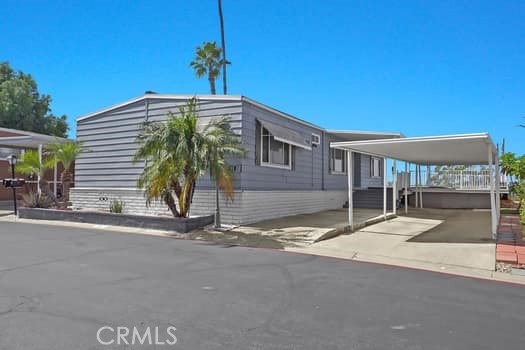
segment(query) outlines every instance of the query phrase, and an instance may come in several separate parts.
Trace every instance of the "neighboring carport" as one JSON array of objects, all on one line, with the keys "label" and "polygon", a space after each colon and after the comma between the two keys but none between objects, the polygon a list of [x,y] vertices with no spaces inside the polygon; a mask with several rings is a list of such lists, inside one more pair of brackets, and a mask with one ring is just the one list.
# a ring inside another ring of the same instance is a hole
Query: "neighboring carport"
[{"label": "neighboring carport", "polygon": [[[396,161],[405,161],[405,167],[409,164],[415,164],[417,170],[422,166],[451,165],[487,165],[490,175],[491,232],[495,239],[499,218],[499,168],[498,151],[488,133],[471,134],[418,137],[340,142],[331,143],[331,147],[348,151],[347,156],[348,168],[352,169],[352,152],[367,154],[384,159],[383,208],[383,216],[387,217],[387,164],[386,159],[393,159],[392,180],[393,193],[397,193],[397,178]],[[354,228],[353,207],[353,172],[348,171],[348,190],[349,200],[348,217],[350,226]],[[419,188],[416,194],[416,198],[420,198],[419,202],[421,206],[422,192]],[[393,195],[393,212],[396,213],[396,196]],[[405,184],[405,203],[407,203],[407,188]]]},{"label": "neighboring carport", "polygon": [[[12,155],[19,156],[23,155],[24,151],[27,149],[33,149],[38,150],[40,161],[42,161],[43,149],[45,145],[51,142],[67,142],[67,139],[54,136],[41,134],[20,130],[5,128],[0,128],[0,160],[4,160],[6,156]],[[57,178],[57,166],[55,165],[53,172],[53,183],[54,195],[57,196],[57,185],[59,182]],[[36,181],[38,192],[41,192],[39,179]]]}]

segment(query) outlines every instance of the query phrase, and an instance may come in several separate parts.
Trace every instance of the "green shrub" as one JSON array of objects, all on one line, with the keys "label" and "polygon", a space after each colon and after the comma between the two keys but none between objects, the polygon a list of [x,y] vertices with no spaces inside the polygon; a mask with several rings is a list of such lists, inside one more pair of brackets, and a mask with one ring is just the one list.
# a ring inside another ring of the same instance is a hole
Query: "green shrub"
[{"label": "green shrub", "polygon": [[29,208],[48,208],[56,206],[56,200],[51,196],[43,192],[39,194],[36,192],[30,192],[26,194],[22,194],[22,198],[25,206]]},{"label": "green shrub", "polygon": [[509,192],[511,195],[511,197],[517,200],[525,199],[525,180],[523,180],[519,181],[513,182],[509,184]]},{"label": "green shrub", "polygon": [[111,213],[122,213],[123,209],[123,202],[119,200],[114,200],[110,203],[110,207],[109,209]]},{"label": "green shrub", "polygon": [[521,223],[525,225],[525,199],[522,199],[520,207],[520,219]]}]

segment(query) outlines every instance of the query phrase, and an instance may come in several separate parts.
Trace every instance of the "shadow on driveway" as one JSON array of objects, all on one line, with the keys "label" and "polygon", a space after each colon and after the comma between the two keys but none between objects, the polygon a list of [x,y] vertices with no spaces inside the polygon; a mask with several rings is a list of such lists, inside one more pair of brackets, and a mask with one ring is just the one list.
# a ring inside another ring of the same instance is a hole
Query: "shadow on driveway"
[{"label": "shadow on driveway", "polygon": [[443,222],[435,227],[423,233],[408,240],[408,242],[443,243],[488,243],[493,242],[491,231],[491,219],[489,210],[455,209],[411,209],[407,216],[416,218],[442,220]]}]

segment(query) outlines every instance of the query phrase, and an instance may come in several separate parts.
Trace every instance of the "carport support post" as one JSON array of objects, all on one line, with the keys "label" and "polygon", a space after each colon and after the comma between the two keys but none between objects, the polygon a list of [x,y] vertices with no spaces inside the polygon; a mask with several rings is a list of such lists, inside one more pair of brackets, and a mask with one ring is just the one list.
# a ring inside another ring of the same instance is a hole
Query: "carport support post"
[{"label": "carport support post", "polygon": [[[38,155],[40,164],[42,164],[42,158],[43,148],[42,144],[39,144],[38,147]],[[41,194],[41,190],[42,190],[40,186],[41,178],[40,174],[38,174],[37,181],[37,190],[38,194]]]},{"label": "carport support post", "polygon": [[418,165],[419,169],[419,194],[420,198],[419,199],[420,208],[423,208],[423,199],[422,182],[421,165]]},{"label": "carport support post", "polygon": [[495,240],[497,237],[497,226],[498,226],[496,210],[494,190],[495,186],[494,185],[494,177],[495,179],[493,168],[493,151],[492,144],[488,144],[488,157],[490,180],[490,192],[491,212],[492,236]]},{"label": "carport support post", "polygon": [[418,208],[419,206],[419,201],[418,184],[418,167],[416,163],[415,168],[415,208]]},{"label": "carport support post", "polygon": [[393,176],[392,186],[393,198],[392,202],[393,208],[393,214],[396,215],[397,207],[397,177],[396,160],[393,160],[393,168],[392,166],[393,172],[392,170]]},{"label": "carport support post", "polygon": [[383,158],[383,214],[385,221],[387,217],[387,158]]},{"label": "carport support post", "polygon": [[53,185],[54,196],[56,199],[57,195],[57,164],[56,159],[54,163],[53,175],[54,187]]},{"label": "carport support post", "polygon": [[353,160],[352,153],[351,151],[347,151],[347,164],[348,164],[347,168],[348,190],[348,222],[351,230],[353,231],[354,227],[353,212]]},{"label": "carport support post", "polygon": [[499,153],[499,148],[496,153],[495,171],[496,179],[496,208],[498,221],[499,223],[500,213],[500,200],[501,202],[500,193],[500,186],[501,188],[500,181],[500,174]]},{"label": "carport support post", "polygon": [[405,214],[409,213],[408,212],[408,191],[410,184],[410,174],[408,170],[408,164],[409,163],[405,162],[405,168],[404,195],[405,201],[404,199],[405,207]]}]

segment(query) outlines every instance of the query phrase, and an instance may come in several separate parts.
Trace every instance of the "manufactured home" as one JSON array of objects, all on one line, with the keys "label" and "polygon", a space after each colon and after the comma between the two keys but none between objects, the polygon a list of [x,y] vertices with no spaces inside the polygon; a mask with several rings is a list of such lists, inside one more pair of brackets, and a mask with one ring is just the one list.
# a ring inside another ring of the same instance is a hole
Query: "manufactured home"
[{"label": "manufactured home", "polygon": [[[404,137],[399,133],[368,132],[344,130],[328,130],[265,105],[243,96],[197,95],[199,122],[206,123],[216,116],[227,116],[231,118],[231,128],[241,137],[243,146],[249,152],[245,158],[232,161],[230,165],[235,175],[235,191],[233,201],[226,201],[221,197],[221,214],[223,222],[234,224],[246,224],[266,219],[339,208],[343,207],[348,202],[347,158],[344,150],[330,148],[330,142],[355,141]],[[147,208],[143,193],[137,186],[137,179],[143,168],[143,163],[133,163],[132,159],[137,149],[136,137],[144,121],[164,121],[169,112],[178,114],[178,106],[186,104],[191,95],[165,95],[149,93],[139,97],[81,117],[77,119],[77,138],[89,149],[77,159],[75,166],[75,187],[71,189],[71,201],[74,209],[107,209],[112,199],[123,201],[125,212],[147,214],[167,214],[167,207],[162,203],[155,203]],[[353,184],[355,205],[359,207],[361,200],[368,208],[376,204],[367,202],[383,183],[383,159],[353,152]],[[199,181],[192,205],[191,215],[213,214],[215,206],[214,187],[208,176],[203,176]],[[381,208],[382,200],[378,197],[377,207]]]}]

